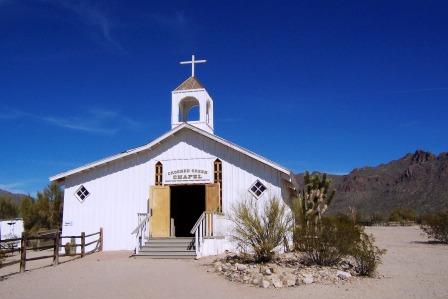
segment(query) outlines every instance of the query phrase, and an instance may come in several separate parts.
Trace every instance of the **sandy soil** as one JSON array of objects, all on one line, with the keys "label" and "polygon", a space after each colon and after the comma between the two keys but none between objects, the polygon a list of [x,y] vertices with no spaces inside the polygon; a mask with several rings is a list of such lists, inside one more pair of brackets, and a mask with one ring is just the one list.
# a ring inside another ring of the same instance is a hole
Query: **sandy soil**
[{"label": "sandy soil", "polygon": [[83,259],[79,259],[64,263],[56,267],[48,267],[32,270],[24,274],[16,274],[8,276],[0,284],[0,298],[165,298],[306,298],[310,297],[319,298],[448,298],[448,246],[444,245],[427,243],[417,227],[374,227],[367,230],[375,235],[378,245],[389,250],[379,271],[385,278],[377,279],[363,279],[344,285],[307,285],[286,289],[262,289],[230,282],[214,273],[205,272],[205,260],[198,261],[188,260],[157,260],[128,258],[128,252],[110,252],[91,255]]}]

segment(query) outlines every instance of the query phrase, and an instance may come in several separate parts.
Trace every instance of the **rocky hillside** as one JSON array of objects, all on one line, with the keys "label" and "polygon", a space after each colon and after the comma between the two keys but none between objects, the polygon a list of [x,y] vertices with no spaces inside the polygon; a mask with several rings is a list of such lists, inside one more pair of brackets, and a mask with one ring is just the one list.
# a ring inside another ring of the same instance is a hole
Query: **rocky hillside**
[{"label": "rocky hillside", "polygon": [[[419,150],[412,154],[408,154],[400,159],[374,167],[367,167],[355,169],[347,175],[337,176],[331,174],[332,185],[337,191],[335,199],[330,208],[330,212],[347,212],[350,205],[365,214],[372,214],[373,212],[388,213],[395,208],[400,207],[411,208],[418,212],[433,212],[448,208],[448,153],[441,153],[438,157],[429,152]],[[302,175],[297,175],[299,183],[303,181]]]},{"label": "rocky hillside", "polygon": [[0,189],[0,198],[3,197],[5,197],[12,198],[15,203],[18,204],[20,203],[21,198],[25,197],[27,195],[19,194],[11,193],[11,192],[4,190]]}]

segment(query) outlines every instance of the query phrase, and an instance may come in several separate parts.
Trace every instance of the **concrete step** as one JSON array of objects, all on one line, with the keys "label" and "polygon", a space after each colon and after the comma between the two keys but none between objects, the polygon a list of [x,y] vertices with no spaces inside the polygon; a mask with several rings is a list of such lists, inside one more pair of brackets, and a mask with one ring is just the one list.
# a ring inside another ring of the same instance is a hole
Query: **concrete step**
[{"label": "concrete step", "polygon": [[196,255],[194,251],[173,251],[165,252],[167,251],[159,252],[145,252],[140,251],[138,255],[133,255],[136,257],[152,258],[163,259],[184,259],[186,258],[193,259],[197,256]]},{"label": "concrete step", "polygon": [[192,249],[189,245],[188,247],[186,246],[142,246],[140,250],[141,251],[149,252],[160,251],[194,251],[194,246]]},{"label": "concrete step", "polygon": [[165,255],[169,256],[172,255],[176,256],[178,255],[187,256],[191,256],[189,255],[195,256],[195,251],[185,251],[179,250],[181,251],[153,251],[147,252],[149,251],[143,251],[145,252],[140,251],[139,254],[150,256],[153,255]]},{"label": "concrete step", "polygon": [[144,258],[149,259],[195,259],[195,255],[189,256],[183,256],[181,255],[177,256],[173,255],[169,256],[165,255],[142,255],[138,254],[140,255],[135,255],[133,256],[140,259]]},{"label": "concrete step", "polygon": [[194,241],[194,239],[192,238],[151,238],[144,241],[147,243],[189,243]]},{"label": "concrete step", "polygon": [[168,244],[151,244],[147,245],[144,245],[140,248],[152,249],[156,249],[154,250],[165,248],[170,248],[174,250],[194,250],[194,244],[174,244],[176,245]]},{"label": "concrete step", "polygon": [[195,258],[196,254],[194,248],[194,242],[193,238],[188,237],[186,238],[151,238],[145,241],[145,245],[141,247],[138,255],[134,255],[137,257],[154,258],[162,259],[163,258],[177,259],[180,258]]}]

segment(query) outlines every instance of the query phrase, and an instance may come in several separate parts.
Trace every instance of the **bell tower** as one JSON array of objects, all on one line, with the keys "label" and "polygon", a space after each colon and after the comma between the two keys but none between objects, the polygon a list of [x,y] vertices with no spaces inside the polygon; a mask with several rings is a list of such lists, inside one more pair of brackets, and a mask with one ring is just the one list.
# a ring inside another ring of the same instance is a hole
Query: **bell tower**
[{"label": "bell tower", "polygon": [[[174,128],[181,124],[186,122],[205,131],[213,134],[214,130],[213,113],[213,101],[203,85],[198,80],[195,76],[195,64],[200,63],[205,63],[207,60],[195,60],[195,56],[192,54],[192,60],[181,62],[181,64],[192,64],[192,75],[178,86],[177,88],[172,91],[172,107],[171,128]],[[192,114],[194,109],[199,109],[198,117],[195,118]]]}]

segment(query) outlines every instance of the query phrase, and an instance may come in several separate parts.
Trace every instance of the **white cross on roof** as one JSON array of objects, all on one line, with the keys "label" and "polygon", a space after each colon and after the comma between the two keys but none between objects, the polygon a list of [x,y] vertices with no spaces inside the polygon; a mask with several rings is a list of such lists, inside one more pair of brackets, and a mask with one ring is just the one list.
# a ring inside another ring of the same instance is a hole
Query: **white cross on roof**
[{"label": "white cross on roof", "polygon": [[192,66],[192,75],[190,76],[194,77],[195,75],[195,64],[200,63],[204,63],[207,61],[205,60],[195,60],[195,56],[193,53],[191,61],[183,61],[179,63],[182,64],[191,64]]}]

